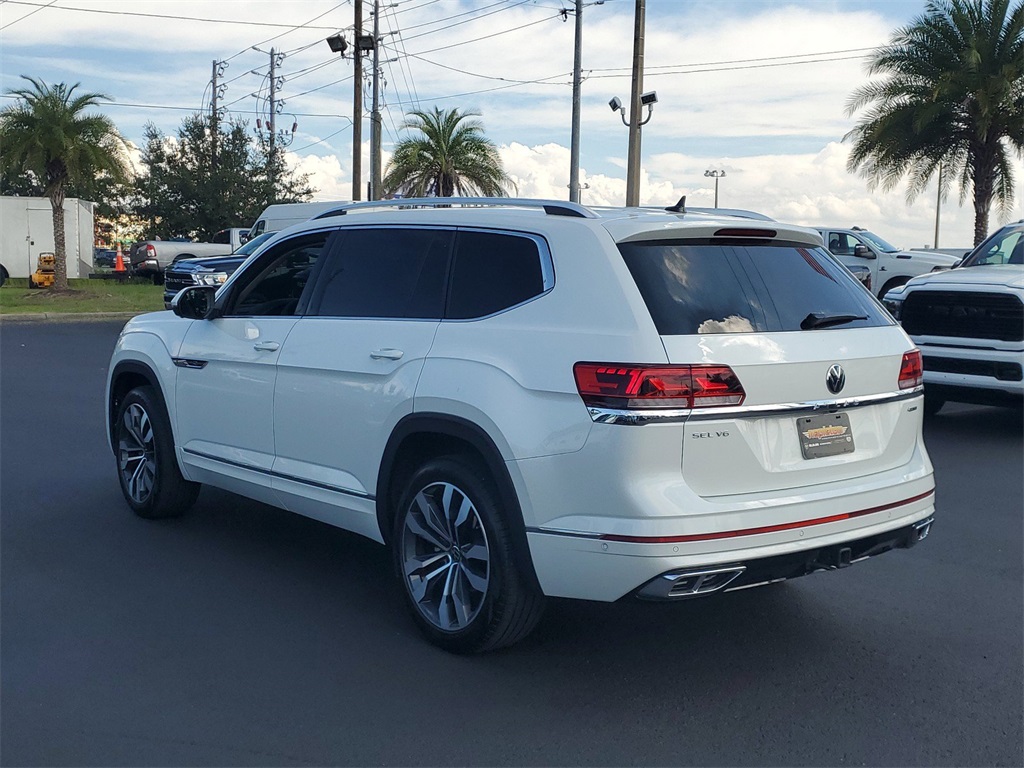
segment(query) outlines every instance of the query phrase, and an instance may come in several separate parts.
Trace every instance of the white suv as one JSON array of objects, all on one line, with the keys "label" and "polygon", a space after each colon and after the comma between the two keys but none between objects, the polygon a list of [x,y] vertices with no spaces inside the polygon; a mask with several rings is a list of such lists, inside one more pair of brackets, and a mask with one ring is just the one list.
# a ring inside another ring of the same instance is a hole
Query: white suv
[{"label": "white suv", "polygon": [[352,204],[285,231],[274,245],[249,260],[220,288],[190,286],[175,298],[174,311],[140,316],[126,326],[112,355],[107,396],[109,435],[127,503],[144,518],[182,514],[204,482],[363,534],[389,546],[413,617],[431,641],[451,651],[474,652],[512,644],[536,625],[546,595],[612,602],[625,596],[674,601],[843,567],[893,548],[909,548],[929,533],[934,506],[933,472],[922,442],[921,356],[899,326],[805,228],[718,215],[634,209],[595,210],[568,203],[477,198]]}]

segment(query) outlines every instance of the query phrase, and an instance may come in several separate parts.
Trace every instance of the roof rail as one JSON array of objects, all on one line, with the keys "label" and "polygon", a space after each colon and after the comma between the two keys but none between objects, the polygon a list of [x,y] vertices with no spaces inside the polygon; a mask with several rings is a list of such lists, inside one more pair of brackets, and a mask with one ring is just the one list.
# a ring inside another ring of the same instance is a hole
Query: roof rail
[{"label": "roof rail", "polygon": [[428,198],[410,198],[350,203],[317,215],[313,219],[321,219],[344,215],[351,211],[368,210],[383,208],[430,208],[473,207],[541,208],[546,214],[582,218],[599,218],[592,210],[576,203],[552,200],[520,198],[488,197],[430,197]]}]

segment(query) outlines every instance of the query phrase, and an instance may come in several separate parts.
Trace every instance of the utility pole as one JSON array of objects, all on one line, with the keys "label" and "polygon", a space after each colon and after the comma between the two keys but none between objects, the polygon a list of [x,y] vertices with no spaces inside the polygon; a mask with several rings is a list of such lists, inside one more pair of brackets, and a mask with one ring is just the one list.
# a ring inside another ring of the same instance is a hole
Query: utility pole
[{"label": "utility pole", "polygon": [[379,0],[374,0],[373,47],[372,109],[371,118],[371,186],[369,200],[380,200],[381,182],[381,116],[379,110],[379,83],[380,79],[379,58],[379,13],[380,7]]},{"label": "utility pole", "polygon": [[581,84],[582,26],[583,0],[575,0],[575,40],[572,103],[572,123],[571,132],[569,198],[571,202],[580,203],[579,167],[580,155]]},{"label": "utility pole", "polygon": [[276,68],[276,56],[275,49],[271,47],[270,54],[269,83],[269,101],[270,111],[268,123],[270,137],[269,141],[270,157],[272,163],[273,161],[276,136],[276,109],[277,105],[276,92],[277,83]]},{"label": "utility pole", "polygon": [[645,36],[645,0],[636,0],[633,48],[632,81],[630,107],[627,173],[626,207],[639,207],[639,193],[641,150],[641,139],[640,120],[641,104],[640,100],[643,89],[643,79]]},{"label": "utility pole", "polygon": [[362,132],[362,98],[363,80],[362,51],[359,42],[362,32],[363,11],[362,0],[354,0],[354,32],[356,43],[354,47],[353,127],[353,155],[352,170],[353,174],[352,191],[352,201],[358,201],[362,199],[361,190],[362,183],[361,178],[362,169],[361,156]]},{"label": "utility pole", "polygon": [[942,198],[943,167],[939,163],[938,172],[938,178],[937,187],[938,185],[936,208],[935,224],[934,245],[933,247],[937,249],[939,246],[940,213]]},{"label": "utility pole", "polygon": [[219,62],[215,59],[212,64],[212,87],[211,110],[210,124],[211,128],[211,173],[215,173],[217,166],[218,144],[219,132],[218,121],[219,117],[218,108],[218,102],[219,88],[218,84]]}]

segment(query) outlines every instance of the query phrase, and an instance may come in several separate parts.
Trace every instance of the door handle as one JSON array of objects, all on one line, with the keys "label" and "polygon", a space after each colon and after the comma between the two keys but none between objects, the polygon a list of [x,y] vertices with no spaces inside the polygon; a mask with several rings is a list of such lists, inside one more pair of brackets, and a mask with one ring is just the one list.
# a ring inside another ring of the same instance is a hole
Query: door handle
[{"label": "door handle", "polygon": [[277,351],[281,345],[277,342],[273,341],[264,341],[262,342],[256,342],[253,346],[254,350],[259,351]]},{"label": "door handle", "polygon": [[376,359],[381,359],[398,360],[402,358],[404,354],[403,350],[388,348],[382,348],[374,351],[370,353],[371,358]]}]

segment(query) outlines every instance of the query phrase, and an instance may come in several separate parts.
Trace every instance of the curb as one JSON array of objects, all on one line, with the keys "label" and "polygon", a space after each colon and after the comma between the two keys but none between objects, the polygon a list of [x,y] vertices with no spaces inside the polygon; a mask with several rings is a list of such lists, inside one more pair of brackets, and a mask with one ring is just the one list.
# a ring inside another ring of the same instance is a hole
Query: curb
[{"label": "curb", "polygon": [[96,313],[22,313],[0,314],[0,324],[12,323],[13,324],[39,322],[84,322],[122,320],[128,320],[145,312],[98,312]]}]

